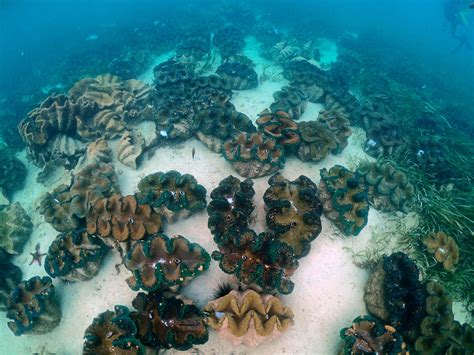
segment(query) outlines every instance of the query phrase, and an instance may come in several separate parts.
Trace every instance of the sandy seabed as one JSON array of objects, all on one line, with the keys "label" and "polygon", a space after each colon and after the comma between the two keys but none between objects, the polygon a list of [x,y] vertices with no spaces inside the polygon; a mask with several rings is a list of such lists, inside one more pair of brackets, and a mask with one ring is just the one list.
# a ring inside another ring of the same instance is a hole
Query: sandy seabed
[{"label": "sandy seabed", "polygon": [[[191,350],[186,353],[222,354],[334,354],[340,342],[339,331],[342,327],[348,326],[355,317],[366,313],[362,292],[368,276],[368,271],[355,266],[352,250],[363,249],[382,225],[387,226],[394,223],[394,218],[371,209],[368,224],[357,237],[344,238],[326,218],[322,216],[322,232],[313,243],[309,255],[300,260],[300,266],[292,278],[295,284],[292,294],[281,297],[286,305],[292,308],[295,315],[295,325],[275,340],[265,343],[254,349],[235,347],[210,329],[209,342]],[[83,332],[98,314],[119,304],[130,307],[136,293],[129,288],[125,281],[131,274],[122,266],[118,276],[115,267],[120,261],[119,254],[112,250],[106,257],[98,275],[90,281],[71,284],[66,284],[57,280],[53,281],[63,314],[60,325],[50,333],[45,335],[16,337],[8,328],[5,313],[0,313],[0,354],[28,354],[33,353],[82,354]],[[114,160],[122,195],[134,193],[141,178],[150,173],[172,170],[192,174],[210,193],[227,175],[239,176],[220,155],[212,152],[197,140],[192,139],[178,145],[156,149],[152,157],[145,157],[138,170],[133,170]],[[44,185],[34,182],[39,169],[27,162],[25,151],[18,156],[28,167],[28,176],[24,189],[15,194],[13,201],[19,201],[32,218],[35,228],[21,255],[12,260],[22,269],[24,280],[36,275],[46,275],[44,268],[36,264],[29,265],[36,243],[40,243],[41,251],[45,252],[58,233],[49,225],[37,211],[38,199],[46,192],[62,181],[68,175],[59,173]],[[319,184],[319,170],[338,164],[351,168],[361,159],[368,159],[362,148],[365,136],[362,130],[355,128],[347,148],[337,156],[331,155],[318,164],[302,162],[290,156],[281,172],[287,178],[292,180],[303,174]],[[258,113],[268,107],[273,100],[272,94],[287,82],[279,79],[264,81],[257,89],[235,92],[232,101],[237,109],[255,120]],[[164,233],[171,236],[180,234],[191,240],[200,244],[210,253],[216,248],[207,225],[207,212],[203,211],[183,220],[165,227]],[[182,289],[182,293],[195,301],[198,306],[204,306],[210,299],[212,292],[221,282],[231,278],[219,269],[217,262],[212,261],[209,270]],[[259,232],[265,229],[265,215],[262,196],[267,187],[268,176],[254,180],[256,213],[252,228]],[[245,53],[256,62],[256,69],[260,76],[267,62],[258,56],[257,43],[250,38]],[[323,106],[309,103],[308,108],[299,121],[315,120]],[[148,82],[152,76],[150,70],[140,78]],[[169,53],[159,57],[156,64],[168,58]],[[193,147],[195,151],[194,161],[192,155]]]}]

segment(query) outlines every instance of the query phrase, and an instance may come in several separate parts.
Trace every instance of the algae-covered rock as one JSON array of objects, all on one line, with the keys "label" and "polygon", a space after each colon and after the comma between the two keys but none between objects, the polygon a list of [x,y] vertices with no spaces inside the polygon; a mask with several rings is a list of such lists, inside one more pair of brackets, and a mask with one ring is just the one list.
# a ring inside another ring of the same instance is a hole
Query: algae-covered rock
[{"label": "algae-covered rock", "polygon": [[283,305],[280,299],[275,296],[264,294],[260,294],[250,289],[242,292],[234,290],[219,298],[212,300],[203,309],[208,315],[205,322],[225,338],[233,342],[234,346],[241,344],[248,346],[256,346],[263,341],[269,341],[282,335],[293,323],[294,316],[291,309]]},{"label": "algae-covered rock", "polygon": [[336,165],[328,170],[324,168],[320,170],[321,178],[319,188],[319,196],[322,202],[325,216],[329,219],[346,235],[358,235],[368,222],[368,213],[369,209],[368,196],[368,189],[366,185],[359,174],[352,172],[340,165]]},{"label": "algae-covered rock", "polygon": [[181,236],[170,238],[163,234],[158,234],[148,237],[146,240],[135,243],[126,255],[124,259],[125,266],[132,272],[133,276],[127,279],[127,282],[134,291],[141,289],[148,291],[152,291],[168,289],[176,290],[179,286],[188,284],[192,279],[208,269],[210,262],[210,256],[200,245],[193,243]]}]

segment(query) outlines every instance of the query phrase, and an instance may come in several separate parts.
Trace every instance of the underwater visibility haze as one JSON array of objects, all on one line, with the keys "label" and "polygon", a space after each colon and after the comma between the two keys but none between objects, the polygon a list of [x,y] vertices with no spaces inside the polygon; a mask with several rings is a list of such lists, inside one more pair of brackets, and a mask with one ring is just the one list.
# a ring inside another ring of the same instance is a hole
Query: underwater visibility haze
[{"label": "underwater visibility haze", "polygon": [[474,104],[474,2],[469,0],[385,0],[259,1],[0,0],[0,354],[329,354],[474,354]]}]

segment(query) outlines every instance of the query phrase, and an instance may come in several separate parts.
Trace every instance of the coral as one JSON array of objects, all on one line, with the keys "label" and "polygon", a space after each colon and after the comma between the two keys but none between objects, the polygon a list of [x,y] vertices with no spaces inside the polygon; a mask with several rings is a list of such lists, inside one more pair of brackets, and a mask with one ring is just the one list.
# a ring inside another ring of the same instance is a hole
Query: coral
[{"label": "coral", "polygon": [[283,86],[280,90],[273,93],[274,101],[270,106],[270,110],[275,113],[282,111],[287,113],[291,119],[295,120],[299,119],[306,109],[307,103],[306,95],[299,89],[294,87],[288,86]]},{"label": "coral", "polygon": [[350,122],[347,114],[339,110],[331,109],[329,110],[324,110],[319,113],[318,120],[325,125],[330,132],[332,132],[337,143],[337,148],[331,150],[332,153],[335,154],[341,153],[348,144],[348,138],[352,135],[352,131],[350,127]]},{"label": "coral", "polygon": [[307,255],[310,250],[310,244],[318,236],[321,231],[321,222],[320,217],[322,213],[322,206],[317,194],[317,186],[308,178],[302,175],[294,181],[290,181],[283,177],[281,174],[277,173],[269,179],[269,187],[265,192],[263,198],[265,202],[267,210],[266,220],[268,226],[275,234],[276,239],[291,246],[297,258],[302,257]]},{"label": "coral", "polygon": [[145,141],[139,132],[133,131],[126,131],[121,137],[117,145],[117,160],[123,164],[133,169],[137,169],[137,159],[142,155],[145,144]]},{"label": "coral", "polygon": [[85,166],[74,176],[70,185],[61,185],[54,189],[51,193],[47,193],[42,199],[40,203],[39,212],[44,215],[45,220],[53,226],[57,230],[61,232],[65,232],[73,230],[84,224],[84,219],[90,206],[94,204],[98,199],[110,196],[118,191],[115,172],[112,164],[98,163],[94,163]]},{"label": "coral", "polygon": [[403,143],[403,139],[401,135],[400,127],[395,123],[384,121],[380,121],[382,122],[376,124],[367,131],[367,141],[364,149],[366,153],[374,157],[385,156],[392,155],[396,150]]},{"label": "coral", "polygon": [[208,313],[206,323],[213,329],[219,332],[219,334],[233,341],[234,346],[241,344],[249,346],[256,346],[263,341],[278,337],[292,325],[294,316],[290,308],[284,306],[280,300],[276,297],[271,295],[261,295],[252,290],[248,290],[241,292],[233,290],[229,293],[217,299],[210,301],[204,308],[204,312]]},{"label": "coral", "polygon": [[324,214],[329,219],[346,235],[358,235],[367,223],[369,207],[368,198],[368,189],[366,184],[362,181],[361,176],[357,173],[352,172],[340,165],[336,165],[328,170],[324,168],[320,172],[321,178],[319,186],[319,196],[323,204]]},{"label": "coral", "polygon": [[199,308],[194,305],[180,299],[176,296],[154,292],[149,294],[139,293],[133,301],[133,306],[137,311],[131,313],[130,316],[134,321],[138,329],[137,337],[145,346],[149,346],[155,349],[168,349],[172,348],[183,351],[190,349],[193,345],[197,345],[206,343],[208,339],[208,332],[204,322],[204,315]]},{"label": "coral", "polygon": [[211,201],[208,206],[207,209],[209,215],[208,226],[211,232],[214,236],[214,239],[218,245],[221,240],[233,234],[238,234],[247,229],[254,206],[252,199],[255,193],[252,180],[248,179],[242,182],[233,176],[229,176],[221,181],[218,186],[211,193]]},{"label": "coral", "polygon": [[213,43],[219,50],[222,58],[226,58],[237,55],[242,51],[245,45],[244,35],[241,32],[237,27],[228,26],[220,29],[216,32],[213,38]]},{"label": "coral", "polygon": [[299,127],[297,123],[293,121],[288,113],[284,111],[279,111],[273,112],[266,110],[259,114],[259,117],[256,122],[260,131],[263,131],[267,135],[272,137],[282,146],[286,149],[297,146],[300,142]]},{"label": "coral", "polygon": [[236,62],[225,62],[219,66],[216,71],[217,74],[229,82],[231,88],[235,90],[245,90],[254,88],[258,86],[258,76],[254,69],[248,65]]},{"label": "coral", "polygon": [[0,250],[3,249],[6,253],[13,254],[21,254],[23,250],[24,245],[31,235],[33,229],[33,225],[30,218],[26,212],[18,202],[15,203],[0,209]]},{"label": "coral", "polygon": [[390,324],[402,332],[411,330],[416,328],[419,324],[423,315],[424,299],[424,295],[423,288],[419,280],[419,272],[414,262],[409,259],[407,255],[401,252],[397,252],[383,258],[378,264],[374,271],[369,278],[365,289],[364,300],[369,311],[374,315]]},{"label": "coral", "polygon": [[65,281],[73,282],[90,280],[98,273],[101,261],[107,252],[108,248],[102,239],[83,231],[72,231],[74,232],[63,233],[59,234],[50,246],[45,261],[45,269],[49,276],[53,278],[57,277]]},{"label": "coral", "polygon": [[438,263],[442,263],[445,270],[453,272],[459,260],[459,249],[454,239],[442,232],[438,232],[427,235],[423,242],[427,249],[429,253],[434,254],[434,257]]},{"label": "coral", "polygon": [[334,136],[323,123],[315,121],[311,121],[309,122],[302,122],[299,124],[301,140],[300,139],[300,144],[297,150],[297,156],[303,161],[314,161],[316,162],[321,160],[328,156],[331,151],[337,150],[338,144]]},{"label": "coral", "polygon": [[408,180],[405,174],[397,169],[394,165],[388,162],[384,163],[375,163],[363,163],[357,170],[363,177],[365,182],[368,186],[369,201],[377,210],[381,210],[385,212],[394,211],[400,211],[408,213],[412,206],[414,201],[414,187]]},{"label": "coral", "polygon": [[[7,199],[12,197],[13,192],[19,189],[23,186],[27,173],[25,165],[19,160],[14,156],[14,151],[10,149],[6,146],[0,143],[0,196],[3,195]],[[0,205],[3,204],[0,200]]]},{"label": "coral", "polygon": [[389,325],[385,325],[376,318],[369,316],[361,316],[354,319],[351,327],[341,329],[340,336],[343,340],[343,344],[340,353],[345,355],[356,354],[384,354],[395,355],[403,353],[406,347],[401,338],[396,332],[395,328]]},{"label": "coral", "polygon": [[100,138],[95,141],[88,144],[86,149],[86,153],[77,164],[81,166],[85,166],[90,164],[109,163],[112,161],[112,152],[105,139],[104,138]]},{"label": "coral", "polygon": [[136,242],[126,255],[124,259],[125,266],[132,272],[133,276],[127,279],[128,285],[135,291],[141,289],[148,291],[152,291],[168,289],[172,289],[176,290],[179,286],[187,284],[195,277],[208,269],[210,262],[210,256],[200,245],[193,243],[181,236],[170,238],[163,234],[156,234],[143,241]]},{"label": "coral", "polygon": [[84,336],[83,355],[108,354],[131,354],[143,355],[145,351],[144,347],[137,338],[137,328],[134,322],[130,317],[130,313],[126,306],[115,306],[113,311],[108,310],[99,314],[87,328]]},{"label": "coral", "polygon": [[218,244],[219,250],[212,253],[212,259],[219,261],[220,269],[229,274],[235,274],[239,281],[247,285],[255,285],[263,290],[263,292],[273,292],[275,289],[284,294],[288,294],[292,292],[294,284],[289,278],[294,272],[298,266],[298,262],[295,257],[292,248],[288,245],[277,240],[269,233],[264,232],[257,235],[254,231],[248,229],[231,235],[229,232],[226,238],[221,238]]},{"label": "coral", "polygon": [[206,208],[206,190],[202,185],[198,184],[196,180],[192,175],[186,174],[181,174],[173,170],[165,173],[161,172],[148,175],[141,180],[138,185],[139,192],[134,195],[140,204],[147,204],[151,206],[169,222],[173,221],[180,218],[185,218],[191,214],[197,212]]},{"label": "coral", "polygon": [[251,133],[256,131],[255,127],[250,119],[246,115],[235,110],[235,107],[228,101],[224,107],[218,106],[213,106],[208,109],[199,111],[194,117],[192,129],[197,132],[196,133],[197,138],[205,144],[208,148],[217,153],[221,152],[224,141],[231,138],[231,136],[240,132],[246,132]]},{"label": "coral", "polygon": [[87,230],[89,234],[97,234],[103,237],[112,237],[119,242],[123,242],[129,240],[139,240],[147,236],[161,231],[163,225],[161,216],[153,211],[152,207],[148,205],[140,205],[133,195],[123,196],[115,194],[107,198],[102,198],[97,200],[89,210],[86,216],[87,226]]},{"label": "coral", "polygon": [[8,302],[7,318],[12,320],[8,322],[8,326],[13,333],[18,336],[24,334],[42,334],[50,332],[59,324],[62,314],[56,299],[55,298],[55,290],[51,278],[36,276],[28,280],[20,282],[10,295]]},{"label": "coral", "polygon": [[284,150],[273,138],[266,136],[262,133],[240,133],[224,143],[224,145],[222,153],[225,159],[232,163],[233,168],[242,176],[253,178],[264,176],[273,173],[282,167],[284,163]]},{"label": "coral", "polygon": [[22,278],[22,273],[21,269],[12,263],[6,260],[0,260],[0,311],[7,311],[8,299],[10,294],[20,282]]}]

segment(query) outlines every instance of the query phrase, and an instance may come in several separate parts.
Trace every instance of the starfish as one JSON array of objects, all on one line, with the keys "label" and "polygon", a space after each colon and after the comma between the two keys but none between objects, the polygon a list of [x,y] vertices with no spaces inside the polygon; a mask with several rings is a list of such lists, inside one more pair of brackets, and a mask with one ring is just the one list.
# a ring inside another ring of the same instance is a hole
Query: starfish
[{"label": "starfish", "polygon": [[31,265],[35,262],[39,262],[38,263],[41,267],[42,263],[42,257],[46,255],[46,253],[41,253],[40,250],[40,244],[38,243],[35,248],[35,253],[30,253],[31,257],[32,255],[32,260],[29,265]]}]

